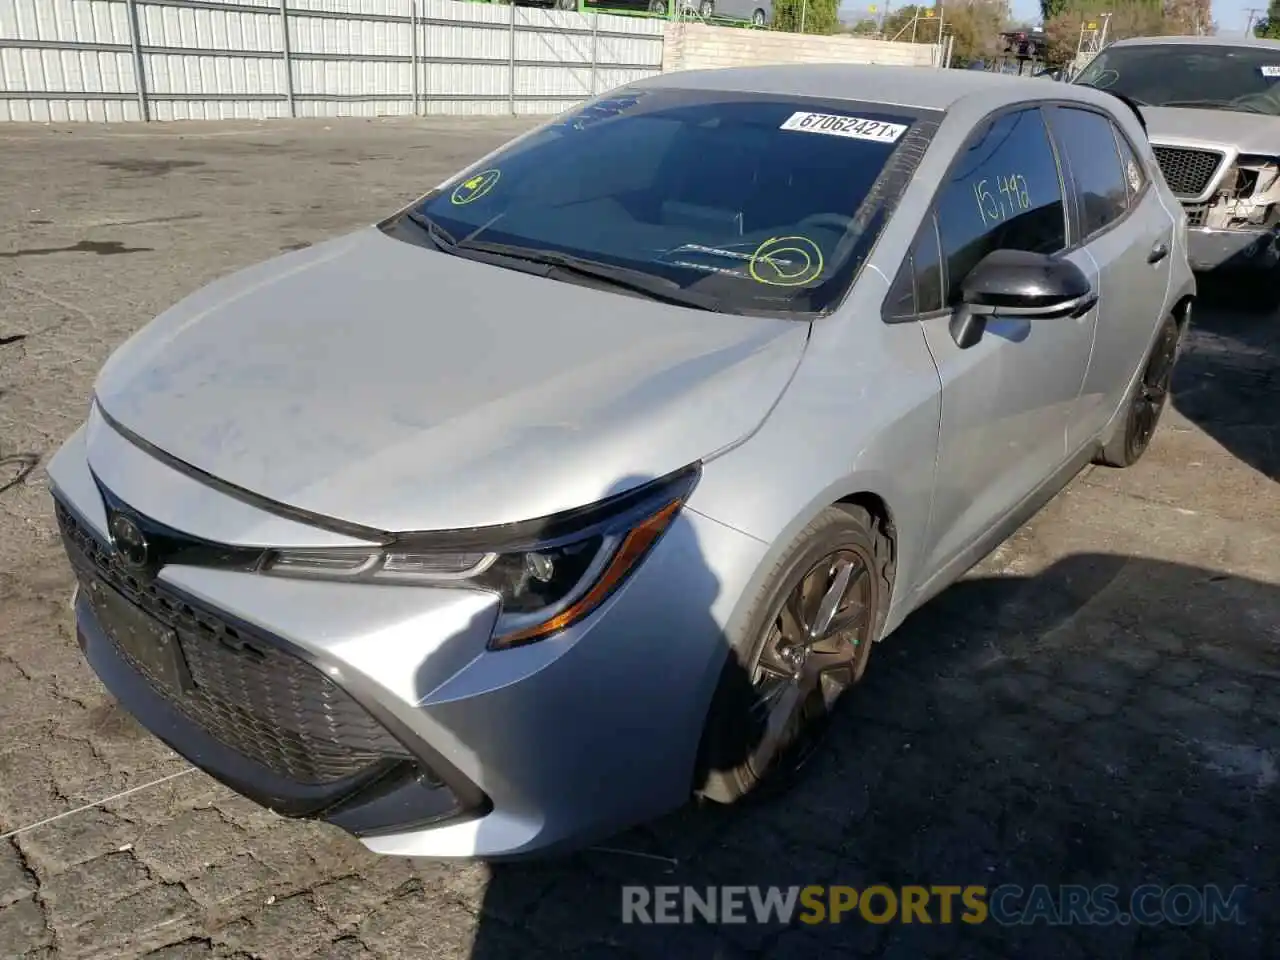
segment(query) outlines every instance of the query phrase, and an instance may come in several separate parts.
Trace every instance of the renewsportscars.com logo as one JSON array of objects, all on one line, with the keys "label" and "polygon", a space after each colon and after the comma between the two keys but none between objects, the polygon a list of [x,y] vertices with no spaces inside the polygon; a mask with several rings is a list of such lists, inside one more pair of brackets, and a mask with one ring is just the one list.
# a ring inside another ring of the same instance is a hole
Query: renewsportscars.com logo
[{"label": "renewsportscars.com logo", "polygon": [[622,888],[622,922],[648,924],[761,924],[798,922],[812,925],[839,922],[947,924],[1053,925],[1169,924],[1183,926],[1244,922],[1242,908],[1249,888],[1237,885],[1228,891],[1218,886],[1140,885],[1125,896],[1115,885],[1036,885],[1029,888],[1009,884],[995,887],[948,885],[889,887],[881,884],[863,888],[819,885],[782,887],[738,886],[702,887],[661,886],[657,887],[626,886]]}]

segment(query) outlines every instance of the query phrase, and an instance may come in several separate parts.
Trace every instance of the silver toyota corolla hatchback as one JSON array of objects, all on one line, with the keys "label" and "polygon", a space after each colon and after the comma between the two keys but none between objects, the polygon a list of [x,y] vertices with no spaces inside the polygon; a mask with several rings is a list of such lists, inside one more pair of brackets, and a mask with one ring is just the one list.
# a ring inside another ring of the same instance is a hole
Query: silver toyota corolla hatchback
[{"label": "silver toyota corolla hatchback", "polygon": [[99,375],[87,420],[48,466],[58,518],[79,583],[75,610],[81,647],[106,686],[153,733],[216,778],[284,815],[327,819],[387,854],[502,858],[576,846],[677,807],[693,794],[726,804],[796,770],[840,695],[863,676],[874,643],[986,553],[1092,460],[1123,467],[1141,456],[1159,419],[1193,294],[1183,210],[1162,180],[1136,113],[1103,91],[970,72],[835,65],[673,73],[617,90],[511,141],[381,224],[222,278],[161,315],[118,350]]}]

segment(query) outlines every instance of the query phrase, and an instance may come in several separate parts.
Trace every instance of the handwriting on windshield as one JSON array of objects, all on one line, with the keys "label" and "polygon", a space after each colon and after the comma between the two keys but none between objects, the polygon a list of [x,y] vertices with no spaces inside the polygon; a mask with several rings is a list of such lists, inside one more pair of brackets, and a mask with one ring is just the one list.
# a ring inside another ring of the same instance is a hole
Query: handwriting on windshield
[{"label": "handwriting on windshield", "polygon": [[491,191],[500,178],[500,171],[496,169],[490,169],[474,175],[461,182],[453,191],[450,198],[453,205],[465,205],[479,199]]},{"label": "handwriting on windshield", "polygon": [[759,283],[776,286],[800,286],[811,282],[822,274],[824,267],[824,258],[821,250],[815,242],[802,236],[772,237],[758,246],[749,260],[748,271],[751,277]]},{"label": "handwriting on windshield", "polygon": [[1032,208],[1026,178],[1019,173],[1007,176],[998,176],[994,178],[984,178],[976,182],[973,188],[978,207],[984,226],[1001,223]]}]

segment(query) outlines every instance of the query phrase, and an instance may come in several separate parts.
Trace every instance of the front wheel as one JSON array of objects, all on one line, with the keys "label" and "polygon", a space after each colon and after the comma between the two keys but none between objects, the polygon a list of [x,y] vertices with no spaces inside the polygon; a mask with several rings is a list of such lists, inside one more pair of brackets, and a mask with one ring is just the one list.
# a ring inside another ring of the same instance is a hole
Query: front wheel
[{"label": "front wheel", "polygon": [[667,3],[662,0],[650,0],[648,7],[649,12],[654,13],[663,14],[667,14]]},{"label": "front wheel", "polygon": [[751,22],[758,27],[763,27],[766,22],[766,14],[764,10],[758,8],[753,12]]},{"label": "front wheel", "polygon": [[714,13],[714,3],[710,0],[702,0],[698,7],[698,14],[701,19],[710,19]]},{"label": "front wheel", "polygon": [[892,545],[881,523],[861,507],[837,506],[826,509],[800,535],[778,562],[754,603],[742,637],[728,657],[712,701],[702,738],[697,795],[720,804],[734,803],[766,782],[780,790],[791,783],[818,743],[837,700],[864,674],[874,640],[878,639],[890,595]]},{"label": "front wheel", "polygon": [[1131,466],[1141,458],[1149,446],[1169,397],[1173,373],[1179,350],[1182,328],[1173,317],[1166,317],[1161,326],[1142,373],[1129,396],[1121,425],[1100,452],[1095,461],[1103,465],[1120,468]]}]

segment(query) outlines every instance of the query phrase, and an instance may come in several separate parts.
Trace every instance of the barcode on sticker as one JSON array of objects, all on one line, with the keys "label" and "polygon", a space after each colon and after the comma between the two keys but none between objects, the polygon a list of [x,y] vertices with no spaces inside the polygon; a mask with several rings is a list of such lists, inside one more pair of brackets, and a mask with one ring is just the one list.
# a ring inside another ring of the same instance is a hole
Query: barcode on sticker
[{"label": "barcode on sticker", "polygon": [[1263,77],[1270,78],[1280,78],[1280,65],[1265,65],[1260,67],[1260,70]]},{"label": "barcode on sticker", "polygon": [[805,112],[795,112],[781,126],[781,130],[809,132],[856,139],[888,143],[896,142],[907,129],[906,125],[847,116]]}]

